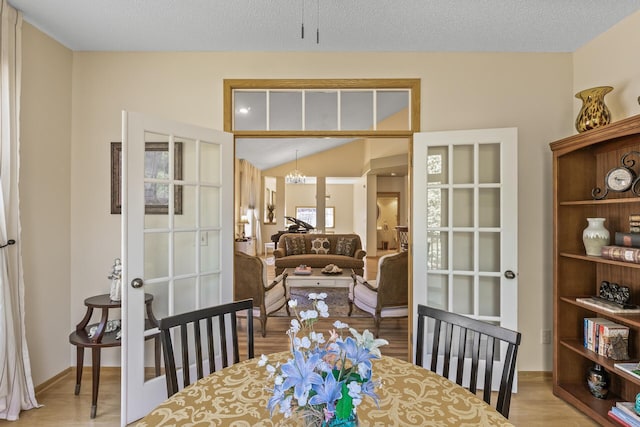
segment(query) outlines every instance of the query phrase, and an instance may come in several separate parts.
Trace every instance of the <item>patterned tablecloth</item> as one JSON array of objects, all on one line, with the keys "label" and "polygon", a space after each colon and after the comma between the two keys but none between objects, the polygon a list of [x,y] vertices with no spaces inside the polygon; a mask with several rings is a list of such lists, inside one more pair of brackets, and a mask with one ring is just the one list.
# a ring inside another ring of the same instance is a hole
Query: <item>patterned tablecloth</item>
[{"label": "patterned tablecloth", "polygon": [[[365,398],[358,408],[359,426],[513,426],[492,407],[460,386],[430,371],[395,358],[383,356],[381,360],[375,360],[373,368],[374,377],[382,380],[383,386],[377,389],[380,400],[378,409],[371,398]],[[239,363],[204,378],[174,395],[137,423],[135,427],[168,426],[277,426],[296,425],[296,420],[286,419],[276,412],[272,419],[266,407],[270,394],[266,387],[272,386],[272,380],[268,380],[266,370],[257,366],[257,358]],[[270,362],[278,360],[286,361],[289,353],[270,354]]]}]

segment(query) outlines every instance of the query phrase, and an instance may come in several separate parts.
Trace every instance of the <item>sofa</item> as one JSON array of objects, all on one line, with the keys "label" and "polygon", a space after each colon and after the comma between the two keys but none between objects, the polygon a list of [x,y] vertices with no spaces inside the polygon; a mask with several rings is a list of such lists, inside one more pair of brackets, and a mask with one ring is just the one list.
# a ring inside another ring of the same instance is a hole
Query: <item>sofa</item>
[{"label": "sofa", "polygon": [[362,249],[360,237],[356,234],[328,234],[306,233],[284,233],[278,240],[277,248],[274,252],[275,262],[275,275],[281,275],[286,268],[294,268],[300,265],[305,265],[314,268],[323,268],[332,263],[343,269],[352,269],[355,274],[364,275],[364,258],[367,252]]}]

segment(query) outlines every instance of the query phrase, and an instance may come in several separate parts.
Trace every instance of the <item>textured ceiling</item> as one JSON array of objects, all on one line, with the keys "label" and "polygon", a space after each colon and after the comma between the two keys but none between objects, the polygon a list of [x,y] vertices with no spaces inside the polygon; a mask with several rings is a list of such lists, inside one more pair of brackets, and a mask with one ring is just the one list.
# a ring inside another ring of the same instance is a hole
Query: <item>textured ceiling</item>
[{"label": "textured ceiling", "polygon": [[[511,52],[572,52],[640,8],[640,0],[299,0],[9,0],[10,4],[23,11],[26,20],[70,49],[80,51],[381,51],[480,51]],[[301,40],[301,25],[304,20],[305,38]],[[320,42],[316,43],[316,29],[320,33]]]}]

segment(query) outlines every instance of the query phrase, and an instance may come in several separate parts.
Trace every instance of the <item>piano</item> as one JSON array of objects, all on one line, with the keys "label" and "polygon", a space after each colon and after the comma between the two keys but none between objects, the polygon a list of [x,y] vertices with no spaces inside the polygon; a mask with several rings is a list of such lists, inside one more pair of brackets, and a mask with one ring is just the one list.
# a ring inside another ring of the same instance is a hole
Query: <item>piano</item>
[{"label": "piano", "polygon": [[290,224],[286,230],[279,231],[271,236],[271,241],[275,243],[275,247],[277,250],[277,245],[280,238],[282,234],[289,233],[306,233],[314,228],[313,226],[303,221],[293,217],[285,216],[285,219],[294,224]]}]

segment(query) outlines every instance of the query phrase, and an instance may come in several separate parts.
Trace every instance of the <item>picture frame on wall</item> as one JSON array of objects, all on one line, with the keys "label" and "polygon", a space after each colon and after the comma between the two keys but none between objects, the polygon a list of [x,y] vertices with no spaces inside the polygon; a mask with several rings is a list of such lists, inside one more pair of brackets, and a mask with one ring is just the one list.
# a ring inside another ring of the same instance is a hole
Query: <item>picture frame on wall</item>
[{"label": "picture frame on wall", "polygon": [[[145,178],[167,178],[169,171],[168,142],[146,142],[145,147]],[[122,176],[122,142],[111,142],[111,214],[121,214],[122,206],[121,200]],[[168,214],[169,187],[165,184],[145,183],[145,214]],[[174,146],[174,174],[176,180],[181,180],[183,174],[182,143],[176,142]],[[183,189],[181,185],[175,185],[174,210],[176,215],[182,214],[183,204]]]}]

